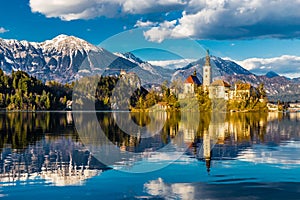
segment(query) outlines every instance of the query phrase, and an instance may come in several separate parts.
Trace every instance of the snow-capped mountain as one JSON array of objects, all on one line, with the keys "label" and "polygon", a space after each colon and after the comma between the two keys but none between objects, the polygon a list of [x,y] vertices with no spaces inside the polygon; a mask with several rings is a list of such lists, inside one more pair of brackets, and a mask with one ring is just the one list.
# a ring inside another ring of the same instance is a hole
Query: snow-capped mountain
[{"label": "snow-capped mountain", "polygon": [[136,66],[134,63],[132,63],[126,59],[119,57],[104,49],[95,46],[83,40],[73,36],[60,35],[50,40],[39,43],[23,41],[0,39],[0,66],[6,73],[10,73],[13,70],[22,70],[44,81],[51,80],[56,80],[63,83],[72,81],[85,74],[104,73],[112,73],[121,69],[127,70]]},{"label": "snow-capped mountain", "polygon": [[35,67],[39,66],[43,66],[46,64],[44,58],[43,54],[42,49],[35,47],[39,44],[35,43],[30,43],[26,41],[8,40],[6,40],[0,39],[0,64],[2,69],[6,72],[11,72],[11,70],[14,70],[21,69],[25,71],[33,71]]},{"label": "snow-capped mountain", "polygon": [[0,67],[7,73],[11,73],[12,70],[20,70],[25,71],[31,75],[36,77],[44,81],[51,80],[55,80],[64,83],[73,81],[83,76],[97,73],[105,75],[112,74],[119,74],[121,69],[131,72],[135,72],[140,77],[142,77],[142,84],[153,83],[160,83],[165,80],[169,80],[174,71],[170,70],[166,70],[157,66],[153,66],[150,64],[141,60],[130,53],[126,53],[122,54],[118,53],[114,54],[102,48],[93,45],[77,37],[64,35],[60,35],[50,40],[39,43],[24,41],[0,39]]}]

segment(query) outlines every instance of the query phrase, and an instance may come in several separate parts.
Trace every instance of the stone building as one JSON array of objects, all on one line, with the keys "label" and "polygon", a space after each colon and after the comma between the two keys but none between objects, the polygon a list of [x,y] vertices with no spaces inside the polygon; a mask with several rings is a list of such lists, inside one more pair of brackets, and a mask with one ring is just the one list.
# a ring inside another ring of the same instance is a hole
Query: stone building
[{"label": "stone building", "polygon": [[233,99],[240,99],[249,98],[251,96],[251,92],[253,89],[253,88],[250,83],[239,83],[235,84],[235,86],[233,95]]},{"label": "stone building", "polygon": [[229,99],[230,91],[230,84],[222,80],[215,80],[209,87],[209,98],[212,99],[223,99],[227,100]]}]

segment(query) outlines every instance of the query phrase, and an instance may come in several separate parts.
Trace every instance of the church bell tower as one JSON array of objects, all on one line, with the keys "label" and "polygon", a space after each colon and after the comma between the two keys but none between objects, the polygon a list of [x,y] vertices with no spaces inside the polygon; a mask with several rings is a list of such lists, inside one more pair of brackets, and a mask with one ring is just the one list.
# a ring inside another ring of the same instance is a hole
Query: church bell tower
[{"label": "church bell tower", "polygon": [[209,50],[207,50],[206,59],[205,65],[203,67],[203,86],[205,90],[209,88],[208,87],[211,83],[211,66],[210,59]]}]

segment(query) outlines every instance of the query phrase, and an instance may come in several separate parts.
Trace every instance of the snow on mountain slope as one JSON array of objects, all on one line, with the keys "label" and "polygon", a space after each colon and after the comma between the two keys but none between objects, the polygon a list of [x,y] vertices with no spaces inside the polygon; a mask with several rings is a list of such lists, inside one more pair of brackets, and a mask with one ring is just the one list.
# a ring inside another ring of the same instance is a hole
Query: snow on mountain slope
[{"label": "snow on mountain slope", "polygon": [[96,72],[101,73],[106,70],[106,71],[115,70],[123,68],[132,68],[134,64],[130,63],[125,59],[119,57],[102,48],[97,47],[83,40],[72,36],[60,35],[50,40],[39,43],[14,40],[8,40],[0,39],[0,67],[7,73],[9,73],[13,70],[22,70],[44,81],[50,80],[54,80],[65,83],[66,82],[70,82],[80,77],[80,72],[82,71],[92,74]]}]

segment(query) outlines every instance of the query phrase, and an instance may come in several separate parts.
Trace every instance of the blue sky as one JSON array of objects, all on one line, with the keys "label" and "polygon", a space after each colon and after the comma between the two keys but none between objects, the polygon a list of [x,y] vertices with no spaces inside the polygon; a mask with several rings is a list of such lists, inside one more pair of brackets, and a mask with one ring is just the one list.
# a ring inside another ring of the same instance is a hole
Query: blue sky
[{"label": "blue sky", "polygon": [[[270,70],[292,77],[300,75],[300,42],[299,38],[300,34],[300,1],[277,1],[258,0],[254,1],[240,0],[150,0],[144,1],[132,0],[33,0],[11,0],[1,2],[0,13],[0,38],[35,41],[39,42],[47,39],[51,39],[60,34],[74,35],[86,40],[95,45],[102,44],[109,50],[116,51],[126,51],[119,42],[109,39],[117,34],[133,29],[148,27],[147,30],[140,31],[139,39],[134,41],[141,47],[145,44],[163,45],[170,41],[174,44],[185,46],[186,55],[194,59],[197,52],[191,52],[196,49],[186,47],[181,41],[188,38],[198,42],[204,49],[208,48],[214,55],[235,60],[246,68],[260,74]],[[136,51],[147,59],[151,59],[151,48],[144,51]],[[155,59],[176,59],[170,53]]]}]

